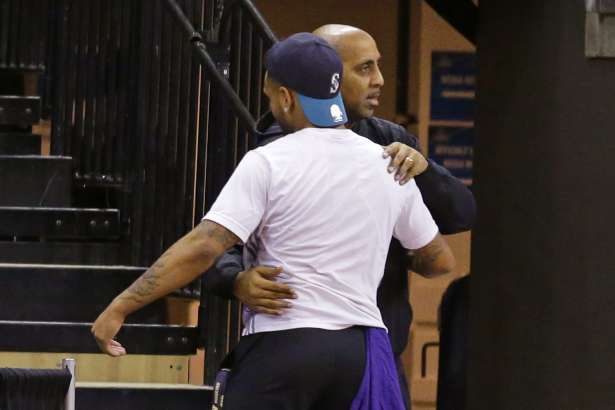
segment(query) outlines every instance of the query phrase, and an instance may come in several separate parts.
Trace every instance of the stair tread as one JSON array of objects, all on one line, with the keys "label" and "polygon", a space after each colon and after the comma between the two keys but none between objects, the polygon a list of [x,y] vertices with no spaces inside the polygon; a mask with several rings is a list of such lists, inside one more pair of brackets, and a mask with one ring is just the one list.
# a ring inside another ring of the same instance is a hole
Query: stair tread
[{"label": "stair tread", "polygon": [[125,265],[79,265],[57,264],[43,264],[21,263],[0,263],[0,268],[42,268],[59,269],[57,268],[66,269],[100,269],[119,270],[117,269],[126,270],[130,270],[143,271],[147,269],[146,267],[140,267]]},{"label": "stair tread", "polygon": [[0,154],[0,159],[31,159],[52,160],[72,160],[72,157],[68,156],[41,155],[8,155],[2,154],[1,156]]},{"label": "stair tread", "polygon": [[51,211],[80,212],[110,212],[114,213],[120,211],[116,208],[81,208],[73,207],[41,206],[34,207],[28,206],[0,206],[0,210],[13,210],[20,211],[18,210],[29,211]]},{"label": "stair tread", "polygon": [[[18,325],[55,326],[76,326],[81,327],[86,326],[88,327],[92,325],[92,322],[81,322],[59,321],[28,321],[6,320],[0,320],[0,324],[5,324],[9,325],[13,324]],[[188,326],[173,324],[147,324],[125,323],[122,327],[133,328],[150,328],[191,329],[196,329],[196,326]]]},{"label": "stair tread", "polygon": [[186,384],[156,383],[148,383],[126,382],[82,382],[76,381],[76,388],[117,388],[140,389],[154,389],[158,390],[163,389],[186,390],[207,390],[209,391],[214,390],[212,386]]}]

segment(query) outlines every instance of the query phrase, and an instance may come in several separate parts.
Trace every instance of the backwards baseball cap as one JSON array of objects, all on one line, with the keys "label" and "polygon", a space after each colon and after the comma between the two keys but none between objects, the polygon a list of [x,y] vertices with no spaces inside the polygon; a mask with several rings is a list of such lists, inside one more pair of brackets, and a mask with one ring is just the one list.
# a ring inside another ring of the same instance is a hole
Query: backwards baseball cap
[{"label": "backwards baseball cap", "polygon": [[310,33],[297,33],[273,45],[266,55],[265,60],[265,66],[268,71],[268,75],[284,86],[298,93],[300,103],[307,118],[313,125],[320,127],[333,127],[347,123],[347,117],[340,91],[343,69],[343,65],[336,51],[323,39]]}]

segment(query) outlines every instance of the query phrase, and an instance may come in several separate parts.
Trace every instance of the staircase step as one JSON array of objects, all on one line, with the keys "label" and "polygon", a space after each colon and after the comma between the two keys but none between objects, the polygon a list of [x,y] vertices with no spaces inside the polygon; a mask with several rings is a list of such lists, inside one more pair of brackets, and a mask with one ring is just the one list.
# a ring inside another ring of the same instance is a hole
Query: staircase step
[{"label": "staircase step", "polygon": [[[101,353],[91,333],[91,323],[18,321],[0,320],[0,351],[31,352],[60,352],[83,353]],[[157,355],[196,355],[198,336],[198,328],[186,326],[168,325],[124,324],[117,337],[130,354]]]},{"label": "staircase step", "polygon": [[120,248],[120,244],[116,242],[64,242],[56,241],[34,242],[24,242],[0,241],[0,263],[56,264],[71,265],[84,265],[88,264],[97,265],[118,265],[121,263]]},{"label": "staircase step", "polygon": [[37,134],[11,132],[13,133],[0,133],[0,155],[40,155],[41,151],[41,135]]},{"label": "staircase step", "polygon": [[77,239],[117,239],[120,235],[119,209],[77,208],[39,207],[12,207],[2,206],[0,210],[0,236],[13,237],[35,237]]},{"label": "staircase step", "polygon": [[39,123],[41,116],[41,100],[39,96],[26,96],[0,95],[0,125],[18,125],[23,127],[27,127]]},{"label": "staircase step", "polygon": [[0,155],[0,186],[2,190],[0,197],[0,206],[10,206],[33,207],[41,206],[54,207],[71,207],[72,158],[68,157],[48,156],[36,156],[32,155],[20,156]]},{"label": "staircase step", "polygon": [[207,386],[160,384],[115,383],[100,383],[76,382],[75,404],[77,410],[107,410],[111,408],[115,410],[130,410],[137,409],[160,410],[176,409],[189,410],[200,410],[209,408],[213,395],[213,387]]},{"label": "staircase step", "polygon": [[[23,321],[93,322],[100,313],[116,295],[125,289],[144,272],[145,268],[119,266],[44,265],[28,264],[0,264],[0,320]],[[128,316],[128,323],[166,323],[167,311],[165,300],[160,300]]]},{"label": "staircase step", "polygon": [[145,355],[129,354],[118,358],[98,353],[85,353],[63,352],[58,353],[40,352],[0,352],[0,367],[43,369],[51,369],[60,367],[63,358],[73,358],[76,362],[76,372],[79,382],[164,383],[180,384],[189,383],[190,377],[190,366],[194,356],[180,355]]}]

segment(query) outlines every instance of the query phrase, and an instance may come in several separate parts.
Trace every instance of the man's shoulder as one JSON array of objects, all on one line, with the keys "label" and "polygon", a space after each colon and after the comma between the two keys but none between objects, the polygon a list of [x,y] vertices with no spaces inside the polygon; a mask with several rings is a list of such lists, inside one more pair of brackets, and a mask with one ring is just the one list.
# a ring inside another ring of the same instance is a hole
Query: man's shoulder
[{"label": "man's shoulder", "polygon": [[418,140],[416,136],[410,133],[403,127],[397,124],[379,117],[371,117],[360,120],[351,128],[358,134],[369,139],[374,142],[381,145],[388,145],[394,142],[400,142],[415,148],[418,144]]}]

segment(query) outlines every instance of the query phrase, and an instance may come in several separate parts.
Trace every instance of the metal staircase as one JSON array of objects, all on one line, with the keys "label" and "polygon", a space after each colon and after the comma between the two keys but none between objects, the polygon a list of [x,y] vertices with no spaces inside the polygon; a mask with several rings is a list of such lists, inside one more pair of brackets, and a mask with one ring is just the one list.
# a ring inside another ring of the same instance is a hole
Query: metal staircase
[{"label": "metal staircase", "polygon": [[[99,351],[88,329],[107,303],[145,270],[168,246],[198,223],[245,152],[256,145],[255,123],[266,108],[262,94],[263,54],[276,39],[254,6],[248,0],[36,0],[0,0],[0,333],[0,352],[31,353],[95,354]],[[237,342],[240,332],[240,305],[206,295],[198,282],[173,294],[177,297],[200,300],[198,326],[170,325],[165,299],[131,316],[118,338],[133,355],[160,356],[194,355],[198,348],[205,348],[205,382],[210,384],[221,359]],[[210,401],[211,388],[204,386],[80,382],[77,374],[77,408],[91,410],[113,408],[183,409],[202,408]],[[31,130],[43,118],[51,121],[51,155],[41,155],[41,137]],[[36,95],[26,95],[26,84],[35,84]]]}]

